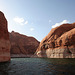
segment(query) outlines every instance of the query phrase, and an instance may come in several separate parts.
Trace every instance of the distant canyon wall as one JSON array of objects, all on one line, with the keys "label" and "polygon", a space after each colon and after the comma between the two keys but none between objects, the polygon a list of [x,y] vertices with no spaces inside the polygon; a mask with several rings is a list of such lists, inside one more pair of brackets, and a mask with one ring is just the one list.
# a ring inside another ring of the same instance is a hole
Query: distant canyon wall
[{"label": "distant canyon wall", "polygon": [[7,21],[3,13],[0,11],[0,62],[10,61],[10,46],[9,35],[7,25]]},{"label": "distant canyon wall", "polygon": [[11,31],[13,32],[9,33],[11,46],[10,53],[11,53],[11,57],[24,57],[24,54],[26,58],[26,56],[30,57],[27,55],[33,55],[36,51],[36,50],[38,47],[40,42],[33,37],[29,37],[25,35],[21,34],[20,34],[17,32]]},{"label": "distant canyon wall", "polygon": [[41,41],[39,46],[37,50],[36,51],[35,55],[39,56],[37,57],[41,57],[56,58],[75,58],[75,23],[71,23],[73,24],[65,24],[58,26],[60,27],[53,28],[45,38]]}]

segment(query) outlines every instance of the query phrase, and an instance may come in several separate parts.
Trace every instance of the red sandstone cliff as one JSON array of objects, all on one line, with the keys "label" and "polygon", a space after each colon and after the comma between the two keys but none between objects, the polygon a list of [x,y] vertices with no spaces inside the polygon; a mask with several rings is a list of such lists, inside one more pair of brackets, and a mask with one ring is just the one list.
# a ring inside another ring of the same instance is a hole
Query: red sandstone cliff
[{"label": "red sandstone cliff", "polygon": [[43,57],[54,58],[75,58],[75,23],[71,24],[64,24],[58,27],[52,29],[46,37],[41,41],[39,46],[35,54],[39,57]]},{"label": "red sandstone cliff", "polygon": [[10,59],[10,48],[9,35],[7,27],[7,21],[3,13],[0,11],[0,62],[9,61]]},{"label": "red sandstone cliff", "polygon": [[20,54],[29,55],[27,54],[33,55],[35,52],[39,44],[39,43],[35,38],[26,36],[27,35],[23,35],[13,31],[12,32],[8,34],[10,35],[11,49],[10,51],[12,56],[12,54],[17,54],[22,55]]}]

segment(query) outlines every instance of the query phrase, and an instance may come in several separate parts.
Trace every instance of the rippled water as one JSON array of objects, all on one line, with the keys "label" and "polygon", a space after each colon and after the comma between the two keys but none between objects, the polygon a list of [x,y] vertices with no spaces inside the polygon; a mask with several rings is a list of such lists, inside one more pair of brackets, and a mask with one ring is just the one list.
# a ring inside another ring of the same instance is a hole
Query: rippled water
[{"label": "rippled water", "polygon": [[12,57],[11,62],[7,63],[0,63],[0,75],[75,75],[75,59],[56,59],[42,58],[13,58]]}]

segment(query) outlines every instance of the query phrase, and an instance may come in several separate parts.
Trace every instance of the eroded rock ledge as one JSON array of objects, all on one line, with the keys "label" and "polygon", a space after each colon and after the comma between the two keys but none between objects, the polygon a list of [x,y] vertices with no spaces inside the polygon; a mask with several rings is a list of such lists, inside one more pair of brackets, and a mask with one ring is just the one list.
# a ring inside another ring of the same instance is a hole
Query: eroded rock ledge
[{"label": "eroded rock ledge", "polygon": [[41,42],[35,54],[36,55],[39,57],[43,57],[54,58],[75,58],[75,23],[71,24],[64,24],[58,27],[52,29],[49,33]]}]

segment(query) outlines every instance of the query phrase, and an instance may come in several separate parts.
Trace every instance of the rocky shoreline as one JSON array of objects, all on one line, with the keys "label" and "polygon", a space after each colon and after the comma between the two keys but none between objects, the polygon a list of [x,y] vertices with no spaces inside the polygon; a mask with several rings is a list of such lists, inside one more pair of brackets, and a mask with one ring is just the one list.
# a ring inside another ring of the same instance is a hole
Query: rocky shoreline
[{"label": "rocky shoreline", "polygon": [[11,54],[11,58],[29,58],[33,56],[34,55],[30,55],[20,54]]}]

